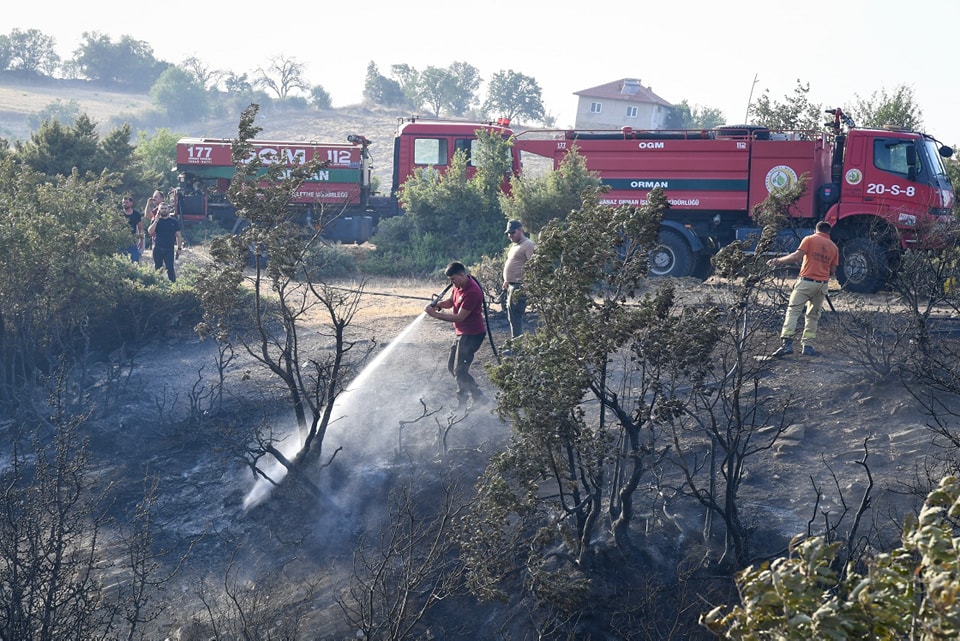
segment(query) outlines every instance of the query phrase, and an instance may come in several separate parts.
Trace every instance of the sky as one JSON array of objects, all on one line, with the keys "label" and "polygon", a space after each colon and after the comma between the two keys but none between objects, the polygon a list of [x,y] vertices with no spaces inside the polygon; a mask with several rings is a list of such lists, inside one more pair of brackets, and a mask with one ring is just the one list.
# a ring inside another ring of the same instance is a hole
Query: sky
[{"label": "sky", "polygon": [[324,86],[336,108],[360,103],[367,66],[372,60],[386,77],[395,63],[421,69],[464,61],[476,67],[484,80],[505,69],[534,78],[541,88],[545,110],[564,128],[573,126],[577,103],[575,92],[624,78],[636,78],[667,102],[720,109],[730,124],[743,124],[749,102],[766,92],[775,103],[792,96],[798,80],[810,86],[809,100],[826,108],[853,104],[882,91],[893,93],[901,84],[910,88],[922,114],[925,131],[946,144],[960,144],[960,93],[953,35],[960,24],[960,3],[956,0],[920,0],[914,4],[890,0],[814,0],[785,4],[766,0],[662,2],[595,0],[581,4],[533,0],[417,3],[411,5],[384,0],[325,3],[237,3],[172,0],[136,7],[113,0],[86,0],[80,8],[58,12],[51,2],[15,2],[4,8],[0,33],[33,28],[53,37],[60,56],[71,59],[85,32],[99,32],[117,41],[124,35],[150,44],[157,59],[177,64],[194,55],[212,68],[251,74],[281,55],[303,64],[307,83]]}]

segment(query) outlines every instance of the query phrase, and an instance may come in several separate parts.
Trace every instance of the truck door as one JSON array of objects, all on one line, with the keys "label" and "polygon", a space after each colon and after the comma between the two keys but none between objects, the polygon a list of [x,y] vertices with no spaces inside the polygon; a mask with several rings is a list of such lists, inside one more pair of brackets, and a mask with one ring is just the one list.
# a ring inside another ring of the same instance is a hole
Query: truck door
[{"label": "truck door", "polygon": [[927,205],[918,201],[925,195],[928,190],[919,188],[918,179],[924,171],[914,140],[892,137],[877,137],[872,142],[871,156],[868,161],[863,198],[865,202],[875,204],[878,208],[878,214],[898,227],[911,227],[918,223],[916,213],[925,209]]}]

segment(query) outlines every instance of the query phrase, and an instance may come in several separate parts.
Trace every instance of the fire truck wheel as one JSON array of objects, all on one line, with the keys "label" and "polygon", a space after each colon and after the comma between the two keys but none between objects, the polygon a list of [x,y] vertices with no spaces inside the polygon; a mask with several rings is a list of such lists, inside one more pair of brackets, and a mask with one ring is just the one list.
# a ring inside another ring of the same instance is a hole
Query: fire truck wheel
[{"label": "fire truck wheel", "polygon": [[874,240],[866,237],[857,237],[844,242],[840,249],[840,262],[837,272],[837,279],[840,285],[848,291],[860,293],[874,293],[880,290],[886,282],[890,270],[883,247]]},{"label": "fire truck wheel", "polygon": [[692,275],[695,265],[692,251],[686,242],[676,233],[664,230],[659,233],[659,244],[649,254],[649,275],[659,277],[687,277]]}]

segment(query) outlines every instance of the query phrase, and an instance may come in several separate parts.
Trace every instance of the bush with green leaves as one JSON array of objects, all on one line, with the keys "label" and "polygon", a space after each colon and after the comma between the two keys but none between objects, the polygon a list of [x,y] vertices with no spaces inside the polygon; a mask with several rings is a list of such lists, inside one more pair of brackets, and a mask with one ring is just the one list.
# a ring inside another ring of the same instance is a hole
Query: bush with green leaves
[{"label": "bush with green leaves", "polygon": [[586,169],[586,158],[578,152],[578,148],[574,145],[564,157],[557,169],[542,176],[529,177],[525,176],[512,177],[510,193],[501,194],[500,199],[505,218],[522,220],[528,232],[538,230],[554,219],[564,220],[569,212],[580,207],[583,194],[586,190],[599,188],[601,184],[600,177]]},{"label": "bush with green leaves", "polygon": [[928,496],[918,515],[909,514],[903,530],[900,548],[875,556],[864,575],[845,567],[841,572],[837,567],[837,555],[841,542],[827,544],[822,537],[794,539],[789,556],[743,570],[737,577],[741,604],[726,612],[720,606],[703,615],[700,621],[720,638],[736,640],[782,639],[787,640],[829,639],[834,640],[917,640],[956,639],[960,634],[960,541],[957,535],[960,518],[960,478],[949,475]]},{"label": "bush with green leaves", "polygon": [[372,241],[376,246],[376,256],[369,266],[402,266],[410,273],[431,273],[455,259],[467,264],[479,261],[483,255],[498,253],[504,245],[503,230],[506,220],[500,207],[499,196],[504,176],[511,170],[508,143],[497,135],[478,129],[478,146],[469,162],[477,169],[472,175],[465,155],[459,150],[443,174],[432,167],[417,170],[401,187],[400,200],[406,212],[402,218],[382,222]]},{"label": "bush with green leaves", "polygon": [[[168,283],[159,283],[151,272],[131,265],[125,251],[131,241],[129,229],[116,208],[115,182],[106,174],[81,176],[77,171],[67,176],[47,177],[10,157],[0,161],[0,326],[4,336],[0,348],[0,401],[10,401],[21,389],[30,387],[65,360],[69,364],[85,357],[86,349],[110,350],[124,342],[138,340],[149,328],[165,321],[161,301],[170,301],[171,292],[177,291],[171,306],[197,309],[186,286],[171,288]],[[180,309],[171,309],[166,319],[181,315]]]}]

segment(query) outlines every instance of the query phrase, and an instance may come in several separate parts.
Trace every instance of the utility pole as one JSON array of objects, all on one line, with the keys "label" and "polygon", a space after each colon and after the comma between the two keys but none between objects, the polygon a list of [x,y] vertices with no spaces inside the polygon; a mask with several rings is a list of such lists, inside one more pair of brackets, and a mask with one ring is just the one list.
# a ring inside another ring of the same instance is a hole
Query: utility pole
[{"label": "utility pole", "polygon": [[755,75],[749,94],[747,106],[744,120],[744,124],[749,124],[749,112],[752,101],[752,96],[756,85],[758,81],[758,74]]}]

